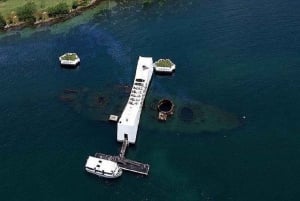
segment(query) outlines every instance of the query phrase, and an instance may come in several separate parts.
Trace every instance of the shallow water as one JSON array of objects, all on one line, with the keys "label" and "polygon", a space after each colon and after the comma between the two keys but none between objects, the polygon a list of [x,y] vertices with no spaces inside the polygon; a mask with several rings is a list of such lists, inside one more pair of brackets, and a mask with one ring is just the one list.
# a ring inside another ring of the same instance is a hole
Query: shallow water
[{"label": "shallow water", "polygon": [[[82,20],[85,15],[72,19],[72,26],[67,22],[51,27],[4,34],[0,40],[0,123],[0,179],[0,195],[3,200],[171,200],[265,200],[299,200],[299,143],[300,126],[297,122],[299,112],[300,64],[299,13],[300,3],[294,0],[284,1],[246,1],[236,0],[219,2],[191,0],[187,2],[169,1],[163,6],[155,5],[144,10],[138,5],[132,5],[124,9],[117,8],[113,11],[104,15],[96,11],[86,20]],[[137,144],[130,147],[127,157],[151,164],[150,175],[146,178],[125,172],[119,180],[105,180],[86,174],[83,168],[87,156],[96,152],[117,153],[120,146],[116,141],[116,128],[114,124],[94,120],[59,100],[59,96],[65,88],[87,88],[100,91],[114,85],[131,84],[139,55],[150,56],[156,59],[167,57],[176,63],[176,75],[171,77],[154,77],[149,96],[153,93],[186,101],[197,101],[246,118],[243,126],[227,130],[200,133],[169,131],[152,128],[146,115],[142,115]],[[61,69],[58,63],[58,56],[67,52],[77,52],[81,59],[81,66],[75,71]]]}]

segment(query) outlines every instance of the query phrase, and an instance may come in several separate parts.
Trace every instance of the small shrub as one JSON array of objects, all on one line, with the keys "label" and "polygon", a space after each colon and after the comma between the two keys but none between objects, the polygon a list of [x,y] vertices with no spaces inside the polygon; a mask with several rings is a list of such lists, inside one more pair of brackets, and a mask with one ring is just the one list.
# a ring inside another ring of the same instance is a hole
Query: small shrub
[{"label": "small shrub", "polygon": [[42,20],[45,21],[49,19],[48,13],[47,12],[43,12],[42,15]]},{"label": "small shrub", "polygon": [[6,17],[6,23],[9,24],[15,24],[19,23],[19,19],[18,16],[17,16],[15,11],[13,11],[8,15]]},{"label": "small shrub", "polygon": [[14,15],[16,16],[12,16],[11,20],[12,24],[18,24],[19,23],[19,19],[18,16]]}]

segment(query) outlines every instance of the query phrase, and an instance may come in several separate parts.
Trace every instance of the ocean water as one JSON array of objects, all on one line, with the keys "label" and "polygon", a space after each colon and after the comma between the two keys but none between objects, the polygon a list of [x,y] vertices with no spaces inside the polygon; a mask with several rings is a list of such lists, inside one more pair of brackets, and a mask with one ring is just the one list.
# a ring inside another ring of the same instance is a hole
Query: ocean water
[{"label": "ocean water", "polygon": [[[300,126],[299,122],[300,104],[300,2],[295,0],[259,0],[247,1],[239,0],[209,1],[205,0],[167,1],[163,4],[155,4],[145,9],[138,4],[131,3],[124,7],[117,7],[105,14],[96,9],[64,23],[52,26],[0,34],[0,179],[0,200],[47,201],[87,200],[160,201],[164,200],[195,201],[207,200],[222,201],[284,201],[299,200],[300,196]],[[196,100],[246,118],[243,125],[234,129],[199,133],[164,131],[147,127],[151,122],[143,116],[140,124],[137,144],[129,148],[127,157],[151,164],[149,176],[143,177],[125,172],[118,180],[107,180],[85,173],[84,166],[87,156],[99,152],[115,154],[121,146],[116,141],[116,125],[93,120],[84,114],[85,108],[80,107],[76,110],[60,100],[59,96],[64,89],[89,89],[99,91],[109,90],[112,85],[131,84],[139,55],[160,58],[171,58],[177,65],[176,75],[169,77],[153,77],[151,93],[160,93],[187,101]],[[57,57],[65,52],[77,52],[82,60],[80,67],[75,70],[60,69]]]}]

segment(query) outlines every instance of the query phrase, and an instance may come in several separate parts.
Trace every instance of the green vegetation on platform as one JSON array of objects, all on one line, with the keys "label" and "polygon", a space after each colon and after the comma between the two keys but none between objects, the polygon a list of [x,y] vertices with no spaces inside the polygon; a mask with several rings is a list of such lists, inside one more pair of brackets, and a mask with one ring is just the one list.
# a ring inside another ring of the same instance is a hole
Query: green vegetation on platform
[{"label": "green vegetation on platform", "polygon": [[78,57],[76,53],[66,53],[68,54],[64,54],[61,58],[61,59],[66,60],[75,61]]},{"label": "green vegetation on platform", "polygon": [[167,67],[171,68],[174,64],[170,59],[159,59],[159,60],[155,62],[155,65],[158,67]]}]

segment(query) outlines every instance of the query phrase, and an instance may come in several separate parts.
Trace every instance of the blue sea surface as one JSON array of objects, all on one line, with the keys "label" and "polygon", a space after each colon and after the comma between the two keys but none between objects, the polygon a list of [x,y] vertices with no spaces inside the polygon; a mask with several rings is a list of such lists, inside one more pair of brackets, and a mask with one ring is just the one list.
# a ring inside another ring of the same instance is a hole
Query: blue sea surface
[{"label": "blue sea surface", "polygon": [[[98,11],[82,22],[87,13],[66,22],[49,27],[7,32],[0,35],[0,199],[8,201],[85,201],[113,200],[132,201],[203,201],[209,200],[220,201],[296,201],[300,199],[300,126],[299,122],[300,106],[300,1],[292,0],[255,0],[251,1],[237,0],[213,1],[203,0],[173,1],[168,0],[143,8],[139,3],[129,3],[124,6],[119,6],[108,12]],[[85,108],[80,107],[75,110],[59,98],[64,89],[86,89],[98,91],[108,91],[112,85],[131,85],[134,76],[137,60],[140,56],[151,56],[155,59],[169,58],[176,63],[176,74],[171,77],[153,77],[151,93],[164,94],[187,101],[194,100],[211,105],[245,118],[243,125],[235,129],[212,132],[168,132],[149,128],[150,122],[142,116],[136,145],[128,147],[128,157],[151,165],[149,176],[145,177],[125,172],[118,180],[107,180],[85,173],[84,168],[86,158],[96,152],[117,154],[121,145],[116,142],[116,124],[93,120],[84,114]],[[59,66],[58,57],[65,52],[77,52],[81,59],[81,66],[75,70],[63,69]]]}]

